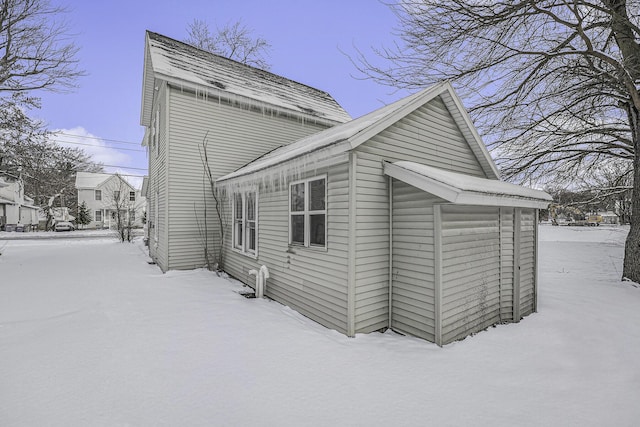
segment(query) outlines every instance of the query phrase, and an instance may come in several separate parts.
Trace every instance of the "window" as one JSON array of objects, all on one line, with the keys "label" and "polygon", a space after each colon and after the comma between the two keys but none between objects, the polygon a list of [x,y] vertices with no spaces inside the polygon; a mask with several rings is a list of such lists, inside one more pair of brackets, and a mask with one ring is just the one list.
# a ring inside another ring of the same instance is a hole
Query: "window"
[{"label": "window", "polygon": [[313,178],[305,181],[292,183],[290,187],[290,243],[310,247],[326,247],[326,178]]},{"label": "window", "polygon": [[95,200],[99,201],[102,200],[102,195],[101,190],[95,190]]},{"label": "window", "polygon": [[119,190],[115,190],[113,193],[113,200],[116,201],[120,201],[120,192]]},{"label": "window", "polygon": [[257,246],[257,194],[254,192],[239,194],[234,194],[233,199],[233,224],[232,235],[233,248],[243,253],[256,255]]},{"label": "window", "polygon": [[[95,221],[98,222],[102,222],[102,211],[98,210],[96,211],[95,212]],[[99,191],[98,189],[97,191]]]},{"label": "window", "polygon": [[135,191],[130,191],[129,194],[129,201],[135,201],[136,199]]}]

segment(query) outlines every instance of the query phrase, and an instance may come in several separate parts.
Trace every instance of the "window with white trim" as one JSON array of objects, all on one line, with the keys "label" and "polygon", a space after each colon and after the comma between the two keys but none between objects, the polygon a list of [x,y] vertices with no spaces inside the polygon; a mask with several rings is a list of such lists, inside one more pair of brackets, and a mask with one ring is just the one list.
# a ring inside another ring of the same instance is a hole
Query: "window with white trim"
[{"label": "window with white trim", "polygon": [[95,219],[93,219],[97,222],[102,222],[102,211],[100,210],[96,210],[95,213]]},{"label": "window with white trim", "polygon": [[102,193],[101,190],[95,190],[95,200],[97,201],[101,201],[102,197]]},{"label": "window with white trim", "polygon": [[302,245],[306,247],[326,247],[326,177],[320,178],[316,177],[307,180],[295,182],[290,185],[289,223],[290,233],[290,244],[298,245]]},{"label": "window with white trim", "polygon": [[257,248],[257,192],[247,192],[245,193],[237,193],[233,195],[232,214],[233,219],[232,240],[233,249],[246,254],[255,255]]},{"label": "window with white trim", "polygon": [[135,201],[136,199],[135,195],[136,197],[135,191],[130,191],[129,194],[129,201]]}]

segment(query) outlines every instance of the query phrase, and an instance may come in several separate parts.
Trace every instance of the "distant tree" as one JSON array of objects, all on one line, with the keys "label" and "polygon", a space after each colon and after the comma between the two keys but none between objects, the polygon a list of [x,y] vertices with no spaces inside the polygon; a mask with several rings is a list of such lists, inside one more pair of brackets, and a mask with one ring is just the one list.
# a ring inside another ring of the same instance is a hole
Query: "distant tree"
[{"label": "distant tree", "polygon": [[34,204],[44,207],[48,205],[51,196],[58,195],[54,202],[54,206],[68,206],[72,212],[77,210],[77,191],[75,187],[75,177],[77,171],[102,172],[102,165],[93,163],[90,158],[82,149],[64,147],[50,140],[43,135],[31,135],[24,139],[16,139],[0,142],[0,171],[17,177],[21,175],[25,186],[25,193],[34,199]]},{"label": "distant tree", "polygon": [[83,201],[81,205],[78,208],[78,213],[76,219],[76,223],[81,226],[84,226],[88,224],[92,221],[91,213],[85,202]]},{"label": "distant tree", "polygon": [[187,26],[187,38],[185,42],[203,50],[238,61],[244,64],[253,66],[267,71],[271,66],[266,58],[270,55],[271,46],[264,38],[253,36],[253,31],[239,20],[217,28],[212,32],[205,21],[194,19],[194,21]]},{"label": "distant tree", "polygon": [[417,1],[400,1],[392,6],[400,21],[401,42],[394,47],[377,50],[388,65],[380,65],[362,55],[353,61],[367,77],[394,87],[418,88],[446,78],[467,92],[473,104],[470,112],[491,146],[505,175],[516,179],[557,180],[572,181],[578,176],[591,174],[599,163],[609,158],[622,159],[632,166],[634,180],[631,229],[626,242],[623,276],[640,283],[640,89],[640,3],[636,0],[564,1],[560,0],[499,2],[471,0],[421,0]]}]

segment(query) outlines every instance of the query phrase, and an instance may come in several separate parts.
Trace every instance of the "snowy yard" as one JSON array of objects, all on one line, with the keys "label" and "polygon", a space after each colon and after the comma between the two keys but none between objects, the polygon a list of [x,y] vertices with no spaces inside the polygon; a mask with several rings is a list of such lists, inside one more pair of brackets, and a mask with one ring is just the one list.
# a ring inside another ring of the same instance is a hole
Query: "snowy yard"
[{"label": "snowy yard", "polygon": [[246,299],[239,295],[240,285],[204,270],[163,274],[149,263],[142,244],[120,244],[108,239],[0,240],[0,426],[154,426],[158,425],[185,426],[423,426],[466,425],[517,426],[633,426],[640,421],[640,288],[619,281],[626,228],[577,228],[541,226],[538,312],[516,324],[499,326],[443,348],[421,340],[392,333],[359,335],[354,340],[326,329],[274,301]]}]

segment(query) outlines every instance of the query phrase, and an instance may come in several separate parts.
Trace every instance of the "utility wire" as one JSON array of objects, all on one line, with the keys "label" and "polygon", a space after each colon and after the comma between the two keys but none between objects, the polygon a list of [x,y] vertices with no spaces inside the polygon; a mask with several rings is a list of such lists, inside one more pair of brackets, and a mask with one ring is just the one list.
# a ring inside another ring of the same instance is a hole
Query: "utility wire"
[{"label": "utility wire", "polygon": [[103,138],[92,136],[86,136],[78,135],[62,132],[51,132],[55,135],[63,135],[67,137],[70,137],[86,139],[92,139],[105,141],[124,144],[136,145],[140,146],[142,142],[133,142],[114,139]]},{"label": "utility wire", "polygon": [[137,152],[146,152],[146,150],[136,149],[126,148],[114,147],[104,146],[100,146],[89,144],[77,142],[65,141],[59,140],[55,140],[56,143],[77,145],[93,147],[98,148],[102,148],[116,150],[132,151]]}]

